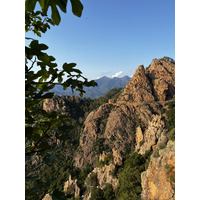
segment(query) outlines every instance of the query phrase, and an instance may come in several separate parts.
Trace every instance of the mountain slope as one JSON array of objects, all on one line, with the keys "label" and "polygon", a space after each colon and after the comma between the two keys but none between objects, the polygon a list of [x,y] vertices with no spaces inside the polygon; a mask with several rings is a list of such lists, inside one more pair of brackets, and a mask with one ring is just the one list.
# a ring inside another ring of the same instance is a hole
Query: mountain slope
[{"label": "mountain slope", "polygon": [[[126,76],[125,76],[121,78],[116,77],[114,78],[109,78],[105,76],[100,78],[94,81],[96,81],[98,85],[99,86],[93,87],[84,87],[84,89],[86,93],[84,93],[83,97],[90,98],[92,99],[97,98],[104,95],[109,91],[114,88],[124,88],[126,84],[130,81],[130,77]],[[52,91],[56,93],[54,94],[63,95],[78,95],[78,92],[76,91],[74,91],[74,94],[72,94],[71,90],[69,87],[67,90],[63,90],[62,87],[63,86],[57,85]]]},{"label": "mountain slope", "polygon": [[[121,165],[122,169],[128,153],[135,151],[145,157],[146,153],[151,152],[153,157],[149,157],[150,160],[159,155],[160,147],[163,146],[163,152],[170,139],[168,136],[169,130],[165,123],[167,119],[166,114],[161,111],[165,109],[164,108],[168,110],[167,104],[174,101],[175,93],[175,64],[163,59],[159,59],[154,61],[148,69],[144,69],[143,65],[139,66],[136,70],[131,80],[126,86],[116,102],[110,101],[106,104],[104,104],[97,109],[90,113],[84,123],[82,133],[80,140],[81,151],[76,153],[74,157],[76,167],[82,168],[85,163],[89,163],[95,168],[93,172],[98,172],[99,162],[102,162],[102,155],[104,161],[109,154],[112,158],[108,164],[114,164],[114,171],[116,171],[116,167]],[[139,198],[143,185],[143,199],[158,199],[164,196],[174,199],[174,187],[172,187],[173,183],[163,185],[161,181],[167,181],[167,170],[162,170],[164,175],[162,177],[158,175],[154,181],[150,176],[145,179],[143,173],[143,179],[138,179],[138,192],[132,187],[133,196],[126,196],[126,193],[121,192],[120,185],[120,181],[119,183],[117,191],[119,190],[118,197],[120,199],[128,198],[129,199]],[[164,166],[169,164],[167,156],[162,156],[161,161],[164,163],[160,167],[165,168]],[[101,176],[97,173],[98,181],[101,182],[104,176],[102,173]],[[152,167],[155,175],[160,170],[158,164],[158,168]],[[170,166],[172,177],[174,172],[174,166]],[[141,161],[141,167],[145,163]],[[117,178],[122,177],[118,173]],[[140,174],[142,170],[145,168],[140,168]],[[148,182],[148,184],[143,183],[143,181]],[[115,183],[112,188],[116,188]],[[154,190],[161,191],[156,193]],[[127,171],[123,173],[132,173]],[[100,186],[102,190],[105,187]],[[173,159],[175,157],[169,157]],[[110,182],[104,182],[105,184]]]}]

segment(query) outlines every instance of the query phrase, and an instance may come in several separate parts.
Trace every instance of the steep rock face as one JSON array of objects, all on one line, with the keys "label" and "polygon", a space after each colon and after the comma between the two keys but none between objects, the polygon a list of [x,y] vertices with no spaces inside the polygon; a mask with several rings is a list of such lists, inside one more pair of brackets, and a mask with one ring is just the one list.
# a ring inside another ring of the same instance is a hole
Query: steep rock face
[{"label": "steep rock face", "polygon": [[113,164],[109,164],[111,165],[105,165],[104,167],[100,168],[94,168],[93,173],[96,173],[97,174],[98,184],[99,182],[99,186],[102,190],[105,186],[105,184],[111,184],[114,190],[115,189],[116,189],[118,184],[118,180],[117,178],[113,178],[113,176],[109,173],[111,172],[115,169],[115,165]]},{"label": "steep rock face", "polygon": [[[107,184],[111,184],[114,190],[116,190],[118,185],[118,180],[117,178],[112,176],[111,173],[115,168],[115,165],[111,163],[111,164],[103,166],[102,168],[98,167],[94,168],[92,172],[88,174],[87,178],[85,182],[87,189],[83,195],[82,194],[82,199],[85,200],[90,200],[91,196],[91,188],[95,186],[90,185],[91,183],[91,181],[90,180],[88,184],[87,182],[87,179],[92,179],[90,178],[96,176],[96,180],[98,185],[97,187],[101,189],[104,189],[106,185]],[[93,180],[94,182],[94,178],[92,178]]]},{"label": "steep rock face", "polygon": [[155,100],[155,99],[152,92],[152,85],[147,76],[145,73],[145,70],[143,65],[140,65],[136,70],[134,75],[130,82],[127,84],[124,90],[124,92],[119,99],[119,101],[131,101],[129,100],[136,102],[144,102],[146,101],[151,102]]},{"label": "steep rock face", "polygon": [[151,78],[154,92],[154,97],[155,95],[156,100],[163,101],[171,99],[174,96],[175,92],[175,64],[169,61],[167,61],[161,58],[154,61],[152,63],[148,70],[148,76]]},{"label": "steep rock face", "polygon": [[175,64],[171,62],[165,60],[161,58],[161,59],[154,60],[148,69],[144,69],[144,65],[140,65],[136,70],[134,75],[130,82],[127,84],[122,95],[119,97],[118,101],[125,101],[142,102],[142,103],[146,102],[161,101],[165,101],[173,98],[175,94]]},{"label": "steep rock face", "polygon": [[142,144],[138,141],[136,146],[136,150],[140,150],[138,152],[141,154],[145,154],[145,152],[150,150],[154,150],[156,145],[158,146],[166,144],[168,140],[167,135],[167,131],[165,128],[165,123],[161,120],[161,116],[157,115],[153,115],[153,118],[151,122],[150,120],[148,127],[144,133],[144,135],[141,131],[137,131],[136,134],[136,138],[140,136],[142,138],[143,135],[143,140]]},{"label": "steep rock face", "polygon": [[107,153],[103,151],[103,153],[99,155],[99,161],[105,161],[106,157],[107,159],[108,154]]},{"label": "steep rock face", "polygon": [[[116,101],[111,100],[94,111],[89,114],[84,124],[80,141],[81,150],[76,152],[74,159],[77,167],[82,168],[85,162],[92,164],[94,168],[93,172],[97,173],[97,178],[99,182],[98,187],[103,188],[103,184],[107,183],[111,183],[114,189],[117,187],[117,180],[110,176],[107,168],[113,166],[113,168],[117,165],[122,165],[125,157],[126,147],[143,155],[148,151],[153,152],[150,161],[148,169],[142,173],[142,186],[143,190],[142,195],[143,200],[161,199],[166,200],[174,199],[174,145],[172,141],[168,141],[167,132],[162,116],[161,109],[167,101],[174,100],[175,94],[175,64],[163,59],[159,59],[152,62],[149,68],[145,70],[143,65],[139,66],[132,78]],[[103,168],[96,167],[98,159],[104,161],[108,153],[112,155],[112,164]],[[98,148],[102,150],[99,153],[94,151]],[[113,178],[114,183],[111,182]]]},{"label": "steep rock face", "polygon": [[114,107],[108,104],[103,105],[96,111],[90,113],[84,124],[83,133],[80,139],[80,145],[82,148],[82,152],[78,153],[74,156],[75,166],[81,168],[85,162],[89,162],[91,164],[95,167],[98,159],[97,153],[95,153],[94,148],[95,144],[101,139],[104,141],[100,145],[105,147],[104,151],[112,152],[113,156],[113,161],[115,165],[121,165],[123,158],[123,152],[127,145],[131,145],[132,150],[135,145],[135,137],[136,129],[140,124],[147,127],[150,120],[152,120],[152,113],[159,113],[159,104],[155,103],[154,105],[140,105],[135,107],[131,104],[121,105],[115,105]]},{"label": "steep rock face", "polygon": [[91,164],[96,164],[97,160],[97,155],[96,157],[94,150],[93,152],[93,147],[96,140],[103,137],[102,133],[104,132],[105,126],[106,121],[111,108],[110,104],[105,104],[101,106],[97,109],[98,110],[90,113],[85,121],[83,128],[83,133],[84,133],[80,138],[80,145],[82,148],[83,152],[83,156],[80,157],[80,158],[76,156],[75,161],[76,166],[78,167],[82,166],[83,162],[83,158]]},{"label": "steep rock face", "polygon": [[165,129],[165,124],[162,120],[160,115],[153,115],[152,119],[149,123],[148,127],[143,133],[138,127],[136,134],[137,141],[136,150],[138,153],[143,154],[149,150],[153,151],[153,152],[150,158],[150,162],[147,170],[141,174],[142,192],[142,200],[163,199],[163,200],[167,199],[171,200],[175,198],[174,195],[174,184],[173,180],[175,179],[174,175],[175,167],[175,151],[174,142],[168,140],[167,133],[167,129]]},{"label": "steep rock face", "polygon": [[59,109],[64,110],[66,109],[65,102],[63,99],[60,99],[56,100],[52,98],[53,99],[45,99],[43,105],[43,109],[48,112],[52,111],[55,110],[53,111],[58,111]]},{"label": "steep rock face", "polygon": [[[159,116],[161,113],[160,109],[165,101],[174,98],[175,92],[174,93],[175,82],[174,78],[175,66],[174,64],[163,59],[159,59],[152,62],[151,66],[146,70],[142,64],[136,70],[130,82],[126,86],[116,102],[112,101],[99,107],[97,110],[90,113],[85,121],[80,139],[81,152],[76,153],[74,158],[75,162],[75,166],[81,168],[85,162],[88,162],[95,167],[98,159],[98,154],[94,150],[94,145],[101,140],[100,146],[105,146],[104,151],[112,152],[114,164],[122,165],[123,153],[127,145],[130,145],[132,150],[136,147],[136,149],[139,149],[139,145],[138,138],[139,136],[136,133],[136,128],[140,126],[144,141],[146,142],[139,151],[142,155],[147,150],[151,149],[157,142],[158,138],[161,138],[166,144],[166,133],[163,131],[164,127],[163,122],[157,118],[154,121],[161,127],[152,127],[155,125],[149,123],[153,119],[153,115]],[[147,130],[150,125],[151,129]],[[161,137],[160,136],[161,132],[163,132]],[[156,132],[160,130],[160,133]],[[140,138],[142,136],[140,132]]]},{"label": "steep rock face", "polygon": [[[124,112],[122,108],[117,106],[113,106],[109,104],[105,104],[100,106],[98,110],[90,113],[85,122],[83,128],[83,134],[80,139],[80,146],[82,147],[82,151],[81,156],[76,154],[75,158],[75,165],[81,168],[84,162],[88,162],[95,167],[96,163],[98,159],[98,153],[100,152],[95,152],[94,146],[99,145],[98,148],[99,148],[106,152],[113,152],[113,158],[114,164],[122,165],[122,153],[126,145],[132,143],[133,141],[135,121],[134,118],[134,114],[127,106],[127,112]],[[102,143],[98,143],[101,139]]]},{"label": "steep rock face", "polygon": [[150,200],[155,199],[162,200],[174,200],[175,198],[175,188],[174,184],[175,176],[175,146],[174,142],[170,141],[169,141],[166,148],[159,150],[159,154],[156,153],[156,152],[152,154],[148,168],[145,172],[142,173],[141,178],[142,186],[143,190],[141,195],[141,199],[144,200]]},{"label": "steep rock face", "polygon": [[74,195],[75,198],[78,198],[80,195],[80,189],[77,184],[77,179],[73,180],[72,181],[71,176],[70,174],[69,179],[66,183],[65,181],[64,187],[64,191],[67,195],[68,194]]},{"label": "steep rock face", "polygon": [[122,161],[123,159],[122,154],[120,150],[116,148],[114,148],[112,149],[113,155],[113,161],[115,165],[122,165]]},{"label": "steep rock face", "polygon": [[58,111],[65,112],[67,108],[67,104],[69,104],[66,102],[71,101],[77,103],[80,101],[78,97],[79,96],[65,96],[61,98],[52,97],[54,98],[49,99],[45,99],[43,103],[43,109],[48,112],[53,111]]},{"label": "steep rock face", "polygon": [[143,142],[144,144],[144,136],[142,130],[140,126],[138,126],[136,130],[136,145],[135,149],[138,150],[142,144]]},{"label": "steep rock face", "polygon": [[105,132],[104,134],[105,142],[112,150],[114,160],[114,164],[122,165],[122,153],[126,145],[126,144],[130,144],[133,140],[134,120],[133,122],[134,117],[132,112],[128,111],[128,112],[122,110],[121,107],[116,107],[112,109],[112,110],[107,121]]}]

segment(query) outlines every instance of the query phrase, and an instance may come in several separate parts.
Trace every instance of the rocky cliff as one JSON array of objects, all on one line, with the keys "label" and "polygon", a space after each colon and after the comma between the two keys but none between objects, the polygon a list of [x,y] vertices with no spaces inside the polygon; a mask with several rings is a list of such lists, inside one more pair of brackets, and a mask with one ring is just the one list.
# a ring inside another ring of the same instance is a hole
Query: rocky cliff
[{"label": "rocky cliff", "polygon": [[175,199],[175,146],[174,142],[170,141],[167,144],[166,148],[158,150],[151,155],[151,157],[149,165],[147,170],[141,174],[142,186],[143,190],[141,196],[143,200],[155,199],[164,200],[171,200]]},{"label": "rocky cliff", "polygon": [[[169,173],[173,174],[174,168],[174,146],[168,142],[168,130],[165,124],[166,117],[161,111],[163,107],[167,102],[174,101],[175,97],[175,64],[162,58],[152,62],[152,63],[146,70],[142,64],[136,70],[132,78],[116,101],[110,100],[108,104],[104,104],[97,109],[90,113],[84,123],[80,140],[81,151],[77,152],[74,157],[76,167],[82,168],[85,162],[90,163],[95,169],[93,170],[102,176],[98,176],[100,186],[107,181],[105,174],[99,171],[97,166],[99,158],[103,152],[110,153],[112,154],[112,160],[110,161],[114,166],[118,166],[122,165],[126,155],[126,150],[128,146],[131,151],[135,151],[142,155],[149,151],[153,152],[150,158],[149,167],[142,175],[142,186],[143,190],[142,195],[142,199],[161,199],[165,200],[174,198],[174,185],[169,181],[165,181],[170,177]],[[167,166],[169,166],[170,172],[167,171]]]},{"label": "rocky cliff", "polygon": [[77,198],[80,196],[80,189],[77,184],[77,179],[73,180],[72,179],[70,174],[69,179],[67,182],[65,182],[64,186],[64,190],[65,194],[74,195],[76,199]]},{"label": "rocky cliff", "polygon": [[60,111],[61,113],[65,113],[69,111],[70,105],[70,104],[75,103],[77,104],[80,103],[80,98],[79,100],[78,96],[63,96],[59,98],[58,96],[53,97],[55,98],[49,99],[45,99],[43,103],[43,109],[48,112],[53,111]]},{"label": "rocky cliff", "polygon": [[[136,130],[139,125],[141,129],[146,130],[153,118],[153,115],[161,115],[160,109],[165,102],[173,99],[175,94],[174,92],[175,84],[174,74],[175,70],[175,65],[162,59],[158,59],[152,63],[148,70],[144,69],[143,65],[139,66],[130,82],[126,86],[124,90],[115,103],[111,102],[101,106],[96,110],[90,113],[85,121],[83,128],[82,135],[80,139],[80,145],[83,151],[82,159],[88,160],[91,164],[95,164],[97,155],[93,150],[93,146],[96,141],[102,139],[105,150],[115,152],[118,150],[118,158],[123,151],[127,143],[130,144],[135,148]],[[81,161],[76,158],[76,165],[81,167]]]},{"label": "rocky cliff", "polygon": [[[70,188],[74,188],[72,192],[75,197],[80,197],[86,200],[92,199],[92,188],[96,188],[101,191],[105,189],[106,184],[111,185],[118,199],[134,199],[151,200],[155,199],[164,200],[170,200],[175,199],[175,152],[174,131],[174,123],[168,123],[169,112],[172,112],[169,104],[175,101],[175,63],[162,58],[153,61],[149,67],[145,69],[141,64],[136,70],[132,78],[123,90],[117,99],[111,99],[106,103],[94,110],[88,115],[83,124],[80,136],[79,147],[73,156],[74,166],[82,170],[87,162],[92,168],[85,180],[85,191],[80,191],[79,185],[79,180],[72,180],[70,175],[69,179],[65,184],[65,193],[70,192]],[[63,112],[67,111],[66,99],[45,100],[43,107],[46,111],[57,110]],[[125,176],[133,182],[129,185],[121,186]],[[73,97],[73,101],[78,102],[77,98]],[[130,157],[131,153],[135,153]],[[134,158],[134,160],[129,159]]]}]

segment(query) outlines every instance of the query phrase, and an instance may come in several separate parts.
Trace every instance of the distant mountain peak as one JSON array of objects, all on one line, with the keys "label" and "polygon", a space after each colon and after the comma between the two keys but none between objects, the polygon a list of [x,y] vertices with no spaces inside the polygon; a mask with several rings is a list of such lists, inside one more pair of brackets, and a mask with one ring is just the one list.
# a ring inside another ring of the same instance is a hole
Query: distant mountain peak
[{"label": "distant mountain peak", "polygon": [[174,63],[162,58],[153,61],[149,67],[145,69],[143,65],[141,65],[136,69],[134,74],[132,78],[129,83],[128,83],[124,89],[124,91],[119,100],[122,101],[146,102],[163,101],[170,100],[174,98],[175,92],[175,65]]},{"label": "distant mountain peak", "polygon": [[94,80],[105,79],[118,79],[131,78],[130,76],[126,75],[127,76],[119,77],[110,77],[104,76],[95,78]]},{"label": "distant mountain peak", "polygon": [[105,76],[101,76],[103,77],[98,77],[93,80],[98,80],[104,78],[109,78]]},{"label": "distant mountain peak", "polygon": [[[84,93],[83,97],[90,98],[97,98],[101,96],[103,96],[109,91],[114,88],[124,88],[126,85],[131,79],[132,78],[127,76],[121,77],[123,78],[117,77],[111,78],[106,76],[102,76],[94,80],[97,82],[98,86],[96,87],[84,87],[84,89],[86,93]],[[59,95],[69,95],[69,96],[73,95],[70,88],[66,89],[68,90],[63,90],[62,86],[58,86],[60,85],[56,86],[55,87],[52,91]],[[74,91],[74,95],[78,95],[78,91]]]}]

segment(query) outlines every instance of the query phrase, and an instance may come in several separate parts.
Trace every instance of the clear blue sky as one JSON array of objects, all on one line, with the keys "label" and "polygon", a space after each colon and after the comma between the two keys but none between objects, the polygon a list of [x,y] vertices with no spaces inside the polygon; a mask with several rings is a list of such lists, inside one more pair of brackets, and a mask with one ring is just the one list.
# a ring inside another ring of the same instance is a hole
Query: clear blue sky
[{"label": "clear blue sky", "polygon": [[[49,47],[48,53],[54,56],[61,67],[64,62],[73,62],[77,63],[77,67],[83,72],[83,75],[89,79],[94,79],[105,75],[109,77],[122,70],[120,77],[127,75],[132,76],[136,68],[142,63],[146,67],[151,63],[152,59],[167,56],[171,57],[175,59],[175,0],[87,0],[82,0],[84,8],[81,18],[74,16],[71,11],[70,1],[68,1],[68,10],[67,14],[61,14],[61,22],[59,26],[52,27],[47,33],[43,34],[39,41],[48,45]],[[27,36],[33,36],[28,33]]]}]

